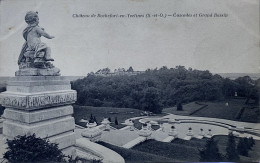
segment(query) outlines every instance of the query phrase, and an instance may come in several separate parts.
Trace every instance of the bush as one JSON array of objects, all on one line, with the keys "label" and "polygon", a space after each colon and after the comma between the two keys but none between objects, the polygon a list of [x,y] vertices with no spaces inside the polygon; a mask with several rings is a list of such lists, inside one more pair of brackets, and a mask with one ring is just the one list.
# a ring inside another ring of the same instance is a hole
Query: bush
[{"label": "bush", "polygon": [[204,149],[200,151],[200,161],[221,161],[222,159],[222,157],[220,153],[219,154],[219,150],[216,143],[212,137],[210,140],[208,140]]},{"label": "bush", "polygon": [[228,142],[226,150],[226,157],[228,161],[239,161],[240,159],[238,153],[236,149],[236,144],[234,135],[231,133],[228,135]]},{"label": "bush", "polygon": [[183,109],[182,103],[178,103],[177,105],[177,109],[178,111],[182,111]]},{"label": "bush", "polygon": [[0,106],[0,116],[4,113],[5,107],[4,108],[1,104]]},{"label": "bush", "polygon": [[239,138],[239,141],[237,146],[237,150],[240,155],[247,156],[248,158],[248,152],[249,148],[248,144],[249,146],[247,138]]},{"label": "bush", "polygon": [[58,144],[52,143],[45,139],[37,138],[36,139],[35,134],[32,135],[28,136],[18,136],[13,139],[15,140],[7,140],[7,145],[8,145],[6,154],[5,152],[4,154],[4,158],[8,160],[10,162],[66,162],[65,159],[66,156],[58,149]]},{"label": "bush", "polygon": [[254,141],[253,137],[250,137],[248,141],[249,141],[250,148],[251,146],[252,148],[255,144],[255,139]]},{"label": "bush", "polygon": [[115,125],[118,125],[118,121],[116,116],[115,119]]}]

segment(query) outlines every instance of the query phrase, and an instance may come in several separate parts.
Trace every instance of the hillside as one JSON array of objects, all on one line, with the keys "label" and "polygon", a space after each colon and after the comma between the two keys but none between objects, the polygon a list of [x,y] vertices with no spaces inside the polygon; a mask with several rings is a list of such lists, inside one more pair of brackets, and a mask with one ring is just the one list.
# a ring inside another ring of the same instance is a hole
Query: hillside
[{"label": "hillside", "polygon": [[192,68],[187,69],[182,66],[177,66],[176,68],[172,68],[162,67],[163,68],[153,70],[149,69],[143,73],[132,76],[127,75],[102,77],[103,76],[89,75],[82,79],[72,82],[72,89],[76,90],[78,94],[77,104],[81,105],[94,106],[133,108],[137,109],[150,111],[156,113],[161,113],[162,108],[171,107],[180,104],[195,101],[211,101],[224,100],[235,96],[247,98],[248,103],[251,98],[257,105],[259,101],[259,90],[256,86],[259,81],[255,81],[247,76],[238,78],[235,80],[224,78],[216,74],[214,75],[208,71],[193,70]]}]

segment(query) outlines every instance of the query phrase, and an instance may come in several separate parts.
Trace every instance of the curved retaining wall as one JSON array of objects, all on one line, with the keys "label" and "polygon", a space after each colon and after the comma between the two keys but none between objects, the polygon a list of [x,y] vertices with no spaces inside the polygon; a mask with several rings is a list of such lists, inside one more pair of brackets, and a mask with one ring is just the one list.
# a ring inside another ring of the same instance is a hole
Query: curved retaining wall
[{"label": "curved retaining wall", "polygon": [[125,163],[124,158],[120,155],[114,151],[107,148],[103,146],[96,143],[92,142],[85,138],[80,138],[76,140],[76,149],[77,149],[82,152],[84,152],[87,154],[84,156],[88,157],[89,155],[89,158],[86,158],[86,159],[101,158],[102,162],[105,163]]},{"label": "curved retaining wall", "polygon": [[[179,118],[181,119],[176,119],[181,123],[197,123],[213,125],[218,126],[229,129],[231,126],[231,130],[235,130],[234,131],[247,133],[257,136],[259,136],[260,138],[260,133],[256,131],[255,131],[252,129],[246,127],[242,129],[236,128],[237,127],[231,124],[220,122],[213,121],[209,120],[205,120],[191,119],[187,119]],[[151,119],[155,121],[158,120],[165,119],[163,118],[143,118],[145,119],[140,119],[139,122],[141,123],[145,123],[147,121],[151,120]]]}]

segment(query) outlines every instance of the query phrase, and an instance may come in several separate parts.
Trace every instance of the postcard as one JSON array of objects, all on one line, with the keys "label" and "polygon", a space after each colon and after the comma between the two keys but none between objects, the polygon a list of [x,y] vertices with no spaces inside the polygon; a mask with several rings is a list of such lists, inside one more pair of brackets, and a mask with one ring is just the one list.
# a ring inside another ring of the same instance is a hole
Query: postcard
[{"label": "postcard", "polygon": [[[74,160],[109,162],[160,162],[234,161],[259,161],[260,129],[259,93],[260,75],[259,1],[253,0],[121,0],[0,0],[0,80],[1,92],[0,99],[2,119],[0,119],[1,132],[0,137],[6,148],[0,149],[0,159],[15,160],[5,153],[8,149],[4,139],[12,139],[16,136],[35,134],[42,138],[47,138],[52,142],[59,144],[59,149],[66,155],[71,155]],[[42,161],[40,160],[21,160],[25,161]]]}]

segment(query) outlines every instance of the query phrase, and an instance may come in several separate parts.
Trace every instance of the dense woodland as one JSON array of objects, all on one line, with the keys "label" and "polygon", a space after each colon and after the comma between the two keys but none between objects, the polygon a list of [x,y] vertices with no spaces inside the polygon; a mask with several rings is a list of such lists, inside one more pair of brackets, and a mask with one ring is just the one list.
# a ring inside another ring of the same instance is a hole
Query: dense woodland
[{"label": "dense woodland", "polygon": [[159,69],[147,69],[144,73],[132,76],[124,75],[112,76],[108,77],[97,76],[93,73],[82,79],[72,82],[72,89],[76,90],[78,95],[77,104],[81,105],[98,106],[120,107],[133,108],[150,111],[157,113],[161,112],[162,108],[174,106],[180,103],[185,103],[193,101],[206,101],[221,100],[234,97],[236,91],[237,93],[237,97],[245,97],[245,102],[248,103],[253,101],[257,105],[259,101],[259,79],[256,81],[252,80],[249,76],[241,77],[234,80],[223,78],[219,75],[214,75],[208,71],[193,70],[192,68],[187,69],[183,66],[178,66],[174,68],[167,68],[165,66]]}]

